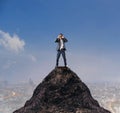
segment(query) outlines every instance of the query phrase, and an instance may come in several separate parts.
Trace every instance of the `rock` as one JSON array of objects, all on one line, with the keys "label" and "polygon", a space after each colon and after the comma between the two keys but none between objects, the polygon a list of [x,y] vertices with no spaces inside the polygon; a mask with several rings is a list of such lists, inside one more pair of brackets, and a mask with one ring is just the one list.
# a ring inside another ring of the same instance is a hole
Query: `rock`
[{"label": "rock", "polygon": [[80,79],[74,72],[67,67],[58,67],[56,68],[48,74],[48,75],[37,87],[34,91],[33,95],[30,100],[27,101],[23,107],[19,109],[12,113],[110,113],[109,111],[104,109],[105,108],[100,107],[99,103],[92,97],[89,89]]}]

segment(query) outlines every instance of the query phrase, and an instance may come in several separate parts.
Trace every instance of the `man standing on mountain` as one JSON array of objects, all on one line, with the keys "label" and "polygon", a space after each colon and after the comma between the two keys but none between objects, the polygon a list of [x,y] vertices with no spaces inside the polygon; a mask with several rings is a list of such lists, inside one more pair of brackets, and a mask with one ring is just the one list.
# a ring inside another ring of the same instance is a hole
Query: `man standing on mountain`
[{"label": "man standing on mountain", "polygon": [[60,55],[62,54],[62,55],[64,62],[65,68],[67,66],[66,57],[65,50],[66,52],[65,43],[69,40],[66,39],[62,33],[60,33],[55,41],[57,43],[58,43],[57,53],[56,66],[57,67],[58,67]]}]

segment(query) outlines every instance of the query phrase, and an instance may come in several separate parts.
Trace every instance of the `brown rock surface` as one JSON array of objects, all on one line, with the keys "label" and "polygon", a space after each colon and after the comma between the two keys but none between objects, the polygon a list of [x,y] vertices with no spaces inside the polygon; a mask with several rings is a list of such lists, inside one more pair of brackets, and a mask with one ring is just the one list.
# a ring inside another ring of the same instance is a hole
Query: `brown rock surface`
[{"label": "brown rock surface", "polygon": [[109,111],[104,109],[105,108],[100,107],[99,103],[92,97],[89,89],[88,88],[73,71],[66,67],[58,67],[48,74],[48,76],[42,81],[44,82],[40,83],[34,91],[33,95],[30,100],[27,101],[23,107],[18,110],[12,113],[110,113]]}]

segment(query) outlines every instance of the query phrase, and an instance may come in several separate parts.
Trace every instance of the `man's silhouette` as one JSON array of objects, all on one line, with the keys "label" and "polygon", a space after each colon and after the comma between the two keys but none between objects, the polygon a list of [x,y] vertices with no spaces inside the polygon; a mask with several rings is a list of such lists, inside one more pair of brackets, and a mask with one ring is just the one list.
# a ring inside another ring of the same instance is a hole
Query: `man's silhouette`
[{"label": "man's silhouette", "polygon": [[65,43],[69,40],[66,39],[62,33],[60,33],[55,41],[57,43],[58,43],[57,53],[56,66],[57,67],[58,67],[60,55],[62,54],[62,55],[64,62],[65,68],[67,66],[66,57],[65,50],[66,52]]}]

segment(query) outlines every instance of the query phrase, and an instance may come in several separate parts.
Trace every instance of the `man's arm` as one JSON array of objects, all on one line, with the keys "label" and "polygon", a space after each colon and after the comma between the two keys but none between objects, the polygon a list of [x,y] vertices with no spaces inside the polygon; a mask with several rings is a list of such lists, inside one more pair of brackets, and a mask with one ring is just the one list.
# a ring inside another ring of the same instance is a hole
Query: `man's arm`
[{"label": "man's arm", "polygon": [[59,42],[59,41],[58,37],[55,41],[55,43]]},{"label": "man's arm", "polygon": [[68,42],[68,41],[65,37],[63,38],[64,42]]}]

